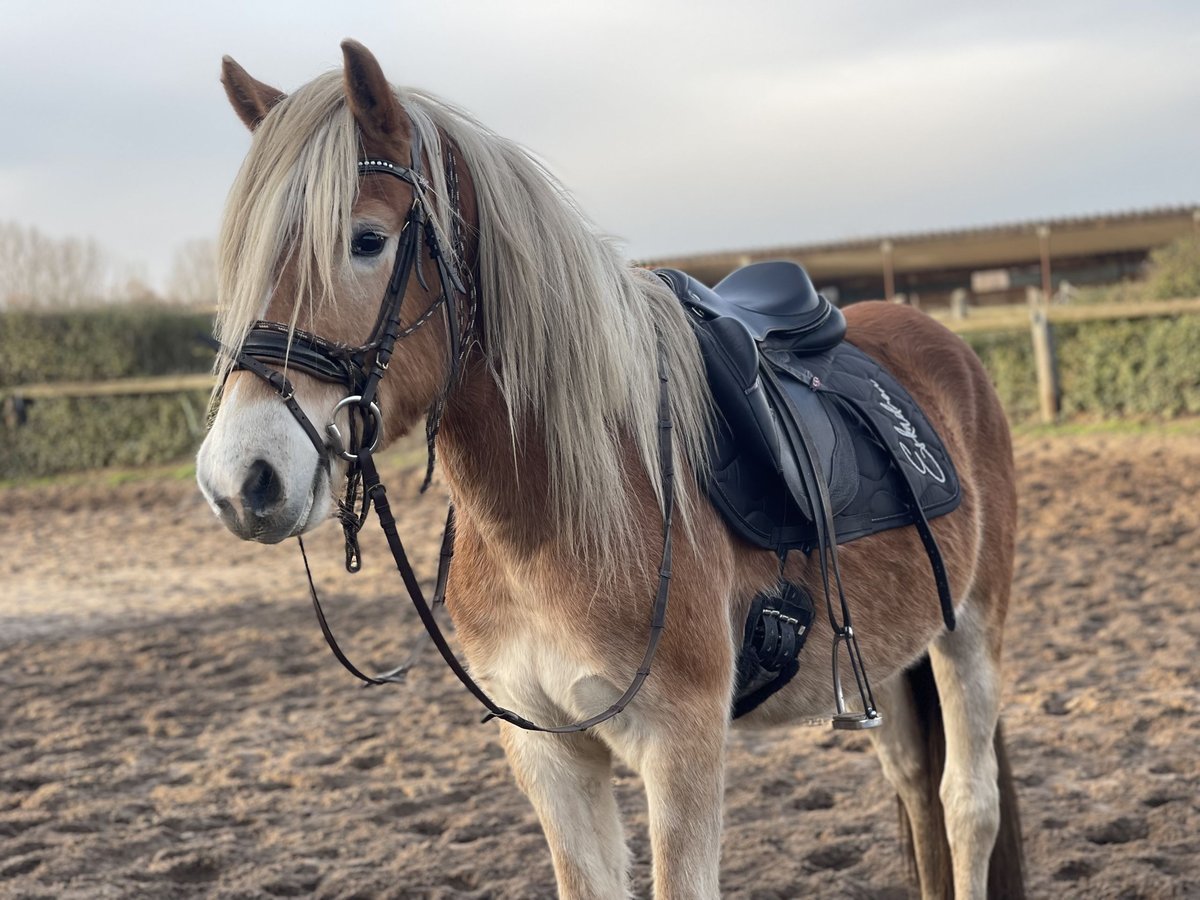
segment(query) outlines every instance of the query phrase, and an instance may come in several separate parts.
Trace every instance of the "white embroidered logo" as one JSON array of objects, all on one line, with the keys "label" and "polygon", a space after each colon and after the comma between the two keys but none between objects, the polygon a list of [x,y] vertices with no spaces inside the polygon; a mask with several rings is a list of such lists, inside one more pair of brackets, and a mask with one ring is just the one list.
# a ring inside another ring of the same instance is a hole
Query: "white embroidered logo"
[{"label": "white embroidered logo", "polygon": [[894,426],[894,430],[900,437],[899,448],[909,463],[920,473],[928,476],[943,485],[947,479],[944,472],[925,444],[920,441],[914,428],[900,408],[893,403],[889,395],[876,380],[869,379],[880,395],[880,406],[898,420],[898,424]]}]

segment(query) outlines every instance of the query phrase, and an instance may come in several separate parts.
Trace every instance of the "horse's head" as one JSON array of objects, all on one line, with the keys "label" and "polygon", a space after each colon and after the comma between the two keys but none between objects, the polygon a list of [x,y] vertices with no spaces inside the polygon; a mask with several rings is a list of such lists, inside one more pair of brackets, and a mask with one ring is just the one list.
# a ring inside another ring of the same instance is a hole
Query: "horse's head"
[{"label": "horse's head", "polygon": [[320,77],[289,96],[252,78],[230,58],[224,60],[222,82],[235,111],[255,136],[232,190],[223,222],[220,249],[221,282],[217,334],[224,348],[217,367],[224,380],[219,409],[197,458],[200,489],[226,525],[240,537],[271,543],[302,532],[329,517],[353,452],[367,444],[384,445],[419,422],[447,392],[474,316],[460,272],[465,230],[455,218],[471,199],[466,183],[460,199],[454,159],[443,154],[436,130],[419,109],[405,109],[369,51],[353,41],[343,43],[344,72]]}]

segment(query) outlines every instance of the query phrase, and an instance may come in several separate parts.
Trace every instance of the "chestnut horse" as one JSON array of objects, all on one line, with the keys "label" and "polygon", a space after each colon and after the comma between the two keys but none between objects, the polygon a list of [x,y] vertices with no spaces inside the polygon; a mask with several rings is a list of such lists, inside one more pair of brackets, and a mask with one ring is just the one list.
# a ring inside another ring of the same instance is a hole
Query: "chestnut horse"
[{"label": "chestnut horse", "polygon": [[[421,192],[451,267],[477,295],[455,362],[450,317],[430,315],[445,284],[434,259],[421,251],[399,307],[406,333],[378,387],[383,447],[440,409],[439,466],[457,509],[457,550],[445,598],[472,675],[500,702],[541,723],[561,724],[594,714],[619,696],[642,656],[662,545],[664,492],[658,457],[658,347],[668,372],[677,488],[670,609],[650,680],[622,714],[581,734],[545,734],[498,723],[512,771],[541,818],[561,897],[626,897],[630,862],[609,776],[614,756],[640,773],[647,793],[656,898],[717,898],[726,742],[737,653],[750,601],[778,578],[778,558],[733,537],[700,489],[711,403],[695,338],[677,300],[658,278],[627,263],[529,153],[428,93],[393,87],[365,47],[346,41],[343,72],[326,73],[289,95],[254,79],[227,57],[222,80],[233,107],[254,137],[231,193],[222,227],[218,337],[226,348],[240,348],[258,319],[274,320],[355,347],[372,333],[406,218]],[[924,897],[1022,897],[1020,828],[999,725],[1001,641],[1012,576],[1016,506],[1010,436],[1000,404],[979,361],[962,341],[919,311],[878,302],[848,308],[848,340],[885,365],[921,405],[954,460],[961,483],[961,505],[933,522],[956,601],[957,629],[945,630],[925,553],[913,527],[889,530],[842,547],[841,570],[884,724],[869,733],[894,788]],[[274,543],[314,528],[333,514],[346,463],[314,443],[274,390],[235,364],[228,349],[217,362],[225,383],[219,409],[198,457],[198,484],[222,520],[243,539]],[[827,665],[805,664],[791,683],[736,725],[762,728],[830,714],[833,700]],[[345,421],[342,390],[293,369],[294,400],[310,422]],[[414,145],[424,178],[419,185],[357,169],[362,158],[408,162]],[[814,591],[820,586],[815,558],[791,553],[785,577]],[[829,660],[834,632],[819,622],[808,639],[807,659]]]}]

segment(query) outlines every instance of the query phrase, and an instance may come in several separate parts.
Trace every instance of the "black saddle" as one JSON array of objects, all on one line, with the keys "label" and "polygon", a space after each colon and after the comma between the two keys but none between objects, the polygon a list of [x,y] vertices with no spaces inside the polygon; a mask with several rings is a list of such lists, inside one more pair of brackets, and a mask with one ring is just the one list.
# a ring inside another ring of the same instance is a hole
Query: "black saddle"
[{"label": "black saddle", "polygon": [[[928,519],[954,510],[961,500],[956,472],[939,438],[909,393],[877,362],[844,340],[846,325],[842,312],[816,292],[802,267],[788,262],[758,263],[736,271],[711,290],[677,269],[657,271],[690,313],[718,413],[710,442],[710,473],[704,488],[734,532],[751,544],[777,552],[782,561],[790,550],[819,551],[824,574],[827,558],[840,599],[836,546],[890,528],[916,524],[930,559],[946,624],[953,629],[954,613],[944,568]],[[835,620],[829,584],[825,595],[837,635],[855,655],[845,602],[841,624]],[[755,705],[786,682],[778,681],[753,692]]]},{"label": "black saddle", "polygon": [[692,320],[719,415],[712,443],[710,496],[738,534],[755,545],[781,552],[793,549],[811,550],[816,542],[814,505],[801,477],[790,487],[783,478],[787,470],[805,468],[804,437],[809,438],[820,478],[828,494],[839,544],[883,530],[912,523],[918,510],[929,518],[953,511],[960,499],[956,473],[937,435],[909,393],[884,368],[844,340],[846,325],[843,313],[815,291],[804,269],[791,262],[764,262],[735,271],[712,290],[679,270],[656,270],[693,315]]},{"label": "black saddle", "polygon": [[757,343],[772,339],[800,353],[817,352],[831,348],[843,339],[846,327],[842,312],[816,291],[803,268],[793,262],[779,261],[754,264],[735,271],[711,289],[679,270],[661,269],[656,272],[668,283],[683,302],[710,318],[727,318],[739,322]]}]

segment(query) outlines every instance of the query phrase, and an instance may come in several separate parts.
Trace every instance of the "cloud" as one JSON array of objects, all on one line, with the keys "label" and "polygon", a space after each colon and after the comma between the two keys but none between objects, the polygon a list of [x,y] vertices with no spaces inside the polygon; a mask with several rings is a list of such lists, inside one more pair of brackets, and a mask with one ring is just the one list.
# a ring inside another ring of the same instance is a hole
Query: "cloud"
[{"label": "cloud", "polygon": [[66,2],[5,13],[0,39],[0,112],[8,126],[0,146],[0,215],[56,233],[95,236],[127,260],[145,260],[160,278],[176,245],[215,232],[225,194],[248,141],[217,84],[220,56],[229,52],[261,79],[287,89],[340,62],[339,40],[354,35],[371,45],[394,80],[431,89],[473,111],[483,122],[531,147],[556,170],[600,227],[625,238],[634,255],[763,245],[1200,200],[1200,171],[1193,160],[1200,138],[1200,10],[1184,2],[1137,9],[1114,3],[1049,2],[977,9],[941,2],[908,9],[889,3],[648,3],[617,0],[603,4],[362,2],[339,8],[313,3],[215,1],[197,5]]}]

